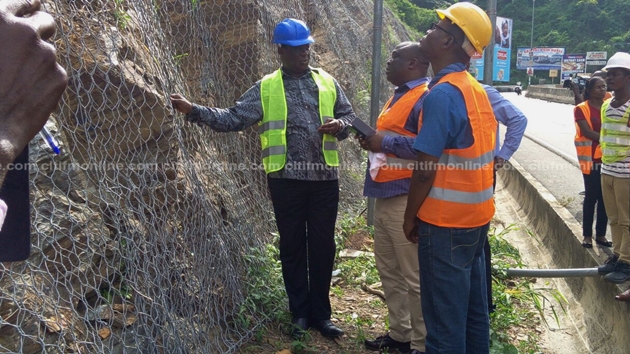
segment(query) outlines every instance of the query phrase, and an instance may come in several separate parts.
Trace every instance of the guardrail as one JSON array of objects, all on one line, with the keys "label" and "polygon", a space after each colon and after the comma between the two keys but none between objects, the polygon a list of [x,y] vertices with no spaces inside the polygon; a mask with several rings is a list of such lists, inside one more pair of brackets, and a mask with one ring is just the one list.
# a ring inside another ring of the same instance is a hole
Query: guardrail
[{"label": "guardrail", "polygon": [[574,104],[574,96],[572,91],[568,89],[564,88],[559,88],[554,85],[530,85],[527,90],[525,96],[527,97],[539,99],[560,103],[570,104]]}]

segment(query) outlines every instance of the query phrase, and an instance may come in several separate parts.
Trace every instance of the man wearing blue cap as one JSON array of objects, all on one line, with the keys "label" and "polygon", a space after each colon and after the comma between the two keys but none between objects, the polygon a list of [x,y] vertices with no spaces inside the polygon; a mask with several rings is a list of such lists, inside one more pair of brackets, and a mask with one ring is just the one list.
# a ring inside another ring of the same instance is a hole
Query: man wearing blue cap
[{"label": "man wearing blue cap", "polygon": [[228,109],[204,107],[192,104],[177,93],[170,96],[173,108],[186,114],[186,121],[208,125],[217,132],[229,132],[243,130],[257,123],[262,145],[262,156],[280,238],[280,256],[284,280],[294,325],[293,336],[300,337],[311,326],[327,337],[339,337],[344,333],[330,321],[331,313],[329,293],[335,253],[334,233],[339,199],[337,141],[348,137],[347,127],[355,116],[352,107],[336,80],[323,70],[309,66],[311,46],[314,41],[306,24],[299,20],[286,18],[274,28],[273,42],[279,45],[277,50],[283,66],[259,81],[239,98],[235,106]]}]

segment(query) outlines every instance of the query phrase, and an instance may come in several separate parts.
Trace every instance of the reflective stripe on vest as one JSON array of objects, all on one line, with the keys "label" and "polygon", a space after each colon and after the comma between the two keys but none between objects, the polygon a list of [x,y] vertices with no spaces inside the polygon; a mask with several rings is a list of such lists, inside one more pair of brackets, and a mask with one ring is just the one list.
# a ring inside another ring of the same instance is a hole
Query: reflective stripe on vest
[{"label": "reflective stripe on vest", "polygon": [[[591,173],[593,163],[593,159],[601,158],[602,154],[600,146],[598,145],[594,152],[592,148],[593,142],[582,133],[577,121],[575,122],[576,134],[574,138],[574,143],[576,150],[578,160],[582,173],[587,175]],[[590,107],[587,101],[585,101],[576,106],[573,110],[581,110],[590,129],[593,130],[593,126]]]},{"label": "reflective stripe on vest", "polygon": [[[493,164],[496,139],[497,123],[486,92],[468,72],[457,72],[445,75],[437,85],[447,82],[458,88],[463,95],[473,136],[473,143],[470,147],[462,149],[448,149],[444,150],[439,160],[433,185],[417,214],[418,218],[428,223],[442,227],[461,228],[470,228],[482,226],[488,223],[494,215],[493,186]],[[419,120],[422,125],[422,112]]]},{"label": "reflective stripe on vest", "polygon": [[628,108],[622,117],[618,119],[613,119],[607,116],[606,112],[610,105],[611,100],[606,100],[601,108],[602,128],[600,132],[600,142],[602,153],[602,160],[604,164],[609,164],[621,161],[630,155],[630,131],[627,126],[630,115],[630,108]]},{"label": "reflective stripe on vest", "polygon": [[493,198],[494,191],[493,187],[488,188],[480,192],[473,193],[440,188],[436,187],[432,187],[430,191],[428,196],[434,198],[456,203],[469,204],[477,204],[482,203],[488,200]]},{"label": "reflective stripe on vest", "polygon": [[[377,131],[389,136],[394,136],[415,137],[416,134],[405,129],[405,125],[410,114],[418,100],[427,92],[427,84],[422,84],[411,89],[406,92],[392,105],[393,95],[383,108],[377,120]],[[386,182],[403,179],[411,177],[416,160],[401,159],[393,154],[387,154],[387,159],[386,164],[380,167],[377,175],[374,181],[379,182]]]},{"label": "reflective stripe on vest", "polygon": [[476,170],[481,168],[487,164],[494,163],[494,151],[492,151],[475,158],[468,158],[460,156],[452,155],[447,153],[443,153],[438,161],[438,168],[447,169],[470,170]]},{"label": "reflective stripe on vest", "polygon": [[[262,79],[260,88],[261,92],[261,100],[263,111],[263,119],[259,124],[258,130],[261,142],[263,163],[266,173],[278,171],[284,168],[286,162],[287,144],[286,138],[287,116],[287,106],[281,68],[272,73]],[[323,125],[325,117],[334,117],[334,106],[337,97],[334,79],[327,73],[320,69],[312,69],[310,74],[318,87],[319,95],[319,108],[320,120]],[[339,161],[337,150],[336,138],[329,134],[323,134],[322,147],[325,163],[330,166],[339,166]]]}]

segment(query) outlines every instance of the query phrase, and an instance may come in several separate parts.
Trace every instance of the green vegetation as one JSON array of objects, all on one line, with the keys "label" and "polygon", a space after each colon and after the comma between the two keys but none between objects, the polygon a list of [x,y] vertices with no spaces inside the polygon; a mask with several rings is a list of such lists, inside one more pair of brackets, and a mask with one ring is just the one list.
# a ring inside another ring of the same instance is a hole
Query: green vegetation
[{"label": "green vegetation", "polygon": [[419,40],[427,29],[429,29],[432,22],[436,22],[437,18],[435,11],[430,8],[422,8],[408,0],[385,0],[384,2],[390,9],[416,36],[415,40]]},{"label": "green vegetation", "polygon": [[189,56],[189,53],[183,53],[181,54],[180,54],[173,56],[173,60],[174,60],[176,66],[178,66],[181,64],[182,60]]},{"label": "green vegetation", "polygon": [[[536,328],[546,324],[545,311],[550,310],[559,326],[557,306],[562,312],[567,301],[561,293],[544,283],[544,288],[535,287],[536,280],[529,278],[509,278],[504,271],[495,271],[493,275],[493,298],[497,309],[491,316],[491,354],[539,353],[539,332]],[[286,309],[286,298],[282,282],[280,263],[278,258],[277,235],[276,240],[261,251],[252,250],[247,257],[250,262],[247,280],[246,299],[236,320],[238,325],[248,328],[254,326],[248,314],[266,314],[268,322],[255,336],[256,343],[245,348],[245,352],[259,352],[259,344],[264,344],[264,336],[275,329],[282,329],[279,337],[285,338],[290,326],[290,315]],[[332,297],[343,298],[349,290],[356,291],[364,285],[374,285],[380,281],[373,256],[363,255],[355,258],[337,258],[335,269],[341,269],[340,284],[331,288]],[[338,317],[352,342],[353,347],[361,350],[367,331],[375,325],[374,318],[366,314],[385,311],[386,305],[382,300],[375,300],[359,305],[369,307],[373,311],[348,311],[344,308],[338,308],[339,313]],[[339,217],[336,239],[339,251],[352,242],[354,248],[361,248],[356,240],[362,240],[363,251],[372,251],[373,228],[367,226],[364,216],[347,214]],[[498,269],[515,268],[524,267],[519,251],[503,238],[514,229],[512,225],[499,232],[491,228],[489,238],[493,253],[493,266]],[[288,342],[293,352],[316,352],[320,349],[308,333],[302,339]],[[275,348],[283,348],[283,342],[273,343]]]},{"label": "green vegetation", "polygon": [[[497,309],[491,316],[491,353],[497,354],[502,353],[506,354],[515,353],[540,353],[538,345],[539,339],[536,331],[528,330],[539,325],[542,319],[546,324],[544,311],[548,305],[555,317],[556,322],[559,321],[555,307],[548,297],[541,290],[534,287],[535,279],[527,278],[509,278],[504,271],[493,272],[493,299]],[[518,250],[502,238],[514,228],[509,226],[498,234],[495,229],[490,231],[489,240],[493,254],[492,259],[493,267],[500,269],[524,267]],[[551,295],[564,311],[564,305],[567,301],[559,291],[551,288]],[[516,341],[510,338],[510,333],[528,333]]]},{"label": "green vegetation", "polygon": [[289,324],[291,319],[286,307],[286,296],[283,284],[281,266],[279,258],[279,251],[276,245],[279,237],[276,233],[274,242],[266,245],[264,249],[250,249],[249,253],[244,255],[247,261],[248,266],[244,292],[246,296],[243,303],[240,308],[236,321],[239,326],[246,328],[250,328],[254,325],[250,314],[265,315],[268,321],[273,322]]},{"label": "green vegetation", "polygon": [[[513,19],[511,82],[528,81],[524,70],[516,70],[516,47],[529,47],[532,39],[532,9],[534,5],[534,18],[533,41],[534,46],[566,47],[566,54],[573,53],[580,54],[589,51],[607,51],[609,56],[618,51],[630,52],[630,21],[627,21],[627,0],[545,0],[531,1],[497,0],[497,15]],[[431,0],[384,0],[390,9],[409,27],[423,33],[437,18],[433,9],[444,8],[457,1]],[[471,1],[484,9],[487,5],[487,1]],[[536,72],[537,77],[548,78],[548,71]]]}]

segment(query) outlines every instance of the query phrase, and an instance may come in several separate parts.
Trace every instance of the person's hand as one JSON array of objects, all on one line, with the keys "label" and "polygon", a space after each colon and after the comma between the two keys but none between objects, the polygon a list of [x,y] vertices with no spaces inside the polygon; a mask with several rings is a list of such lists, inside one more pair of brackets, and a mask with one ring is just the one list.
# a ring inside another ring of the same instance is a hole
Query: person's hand
[{"label": "person's hand", "polygon": [[193,107],[193,106],[187,99],[182,96],[178,94],[171,94],[170,97],[171,103],[173,108],[178,111],[182,113],[187,114],[191,112]]},{"label": "person's hand", "polygon": [[366,148],[364,149],[374,152],[381,152],[383,151],[382,147],[382,143],[384,136],[385,135],[377,131],[377,133],[369,137],[367,137],[363,139],[365,143]]},{"label": "person's hand", "polygon": [[356,134],[355,137],[355,138],[358,142],[361,148],[365,150],[368,150],[368,145],[364,137],[360,135]]},{"label": "person's hand", "polygon": [[504,158],[497,156],[495,156],[494,159],[494,171],[497,171],[503,167],[506,161]]},{"label": "person's hand", "polygon": [[403,224],[403,230],[406,237],[408,241],[414,243],[418,243],[418,221],[415,217],[411,219],[405,218]]},{"label": "person's hand", "polygon": [[331,118],[332,117],[324,117],[326,118],[324,124],[317,128],[319,133],[335,135],[342,129],[342,124],[340,120]]},{"label": "person's hand", "polygon": [[40,10],[41,4],[40,0],[1,0],[0,5],[0,167],[12,162],[23,150],[26,145],[43,127],[52,111],[56,108],[68,82],[66,71],[57,63],[54,46],[46,41],[55,34],[55,23],[53,17]]}]

